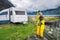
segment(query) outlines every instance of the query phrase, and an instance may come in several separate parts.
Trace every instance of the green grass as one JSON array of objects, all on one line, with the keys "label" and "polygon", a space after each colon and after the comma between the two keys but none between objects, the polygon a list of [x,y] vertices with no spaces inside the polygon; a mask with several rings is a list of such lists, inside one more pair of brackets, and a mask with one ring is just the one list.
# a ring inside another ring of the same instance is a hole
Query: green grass
[{"label": "green grass", "polygon": [[24,40],[27,36],[32,34],[32,32],[33,34],[35,30],[35,26],[31,23],[29,21],[29,23],[25,25],[21,24],[6,24],[0,25],[0,40]]}]

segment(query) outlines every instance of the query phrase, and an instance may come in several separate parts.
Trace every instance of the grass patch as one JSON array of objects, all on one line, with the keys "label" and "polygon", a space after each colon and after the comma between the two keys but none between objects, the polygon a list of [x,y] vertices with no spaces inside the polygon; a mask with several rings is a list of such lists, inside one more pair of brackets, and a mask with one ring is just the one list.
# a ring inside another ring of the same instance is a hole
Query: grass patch
[{"label": "grass patch", "polygon": [[29,22],[29,23],[25,25],[21,24],[6,24],[0,25],[0,40],[24,40],[27,36],[32,34],[33,32],[34,34],[35,28],[33,24]]}]

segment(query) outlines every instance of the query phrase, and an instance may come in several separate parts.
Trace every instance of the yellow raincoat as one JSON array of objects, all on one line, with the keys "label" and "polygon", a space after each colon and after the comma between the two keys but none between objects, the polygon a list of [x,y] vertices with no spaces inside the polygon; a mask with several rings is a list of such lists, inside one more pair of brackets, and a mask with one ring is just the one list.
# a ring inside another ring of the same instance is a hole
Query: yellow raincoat
[{"label": "yellow raincoat", "polygon": [[[37,25],[36,24],[37,30],[37,35],[41,36],[39,37],[44,37],[44,32],[45,24],[45,20],[44,19],[40,21],[39,16],[40,18],[40,15],[36,15]],[[41,23],[43,24],[39,25],[37,24],[41,22]]]}]

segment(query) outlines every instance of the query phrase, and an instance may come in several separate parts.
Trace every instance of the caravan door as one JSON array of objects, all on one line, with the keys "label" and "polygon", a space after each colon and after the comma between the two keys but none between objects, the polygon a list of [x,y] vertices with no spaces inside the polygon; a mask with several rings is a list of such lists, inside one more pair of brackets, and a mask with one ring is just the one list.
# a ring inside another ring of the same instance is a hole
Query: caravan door
[{"label": "caravan door", "polygon": [[9,20],[10,18],[10,22],[14,22],[14,17],[13,16],[14,14],[12,10],[9,11],[10,16]]}]

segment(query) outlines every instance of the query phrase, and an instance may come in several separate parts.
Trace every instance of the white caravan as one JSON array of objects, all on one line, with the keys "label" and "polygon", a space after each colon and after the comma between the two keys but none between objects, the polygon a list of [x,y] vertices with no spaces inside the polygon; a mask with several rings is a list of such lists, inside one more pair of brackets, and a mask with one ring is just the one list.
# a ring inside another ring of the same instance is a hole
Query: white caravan
[{"label": "white caravan", "polygon": [[21,8],[10,7],[12,8],[5,9],[1,11],[0,12],[0,23],[6,23],[10,22],[17,23],[21,23],[26,24],[28,21],[27,11],[25,9]]},{"label": "white caravan", "polygon": [[9,9],[10,13],[9,11],[10,15],[10,18],[11,22],[16,23],[21,23],[26,24],[28,22],[28,18],[26,9],[20,8],[15,8],[13,7]]}]

